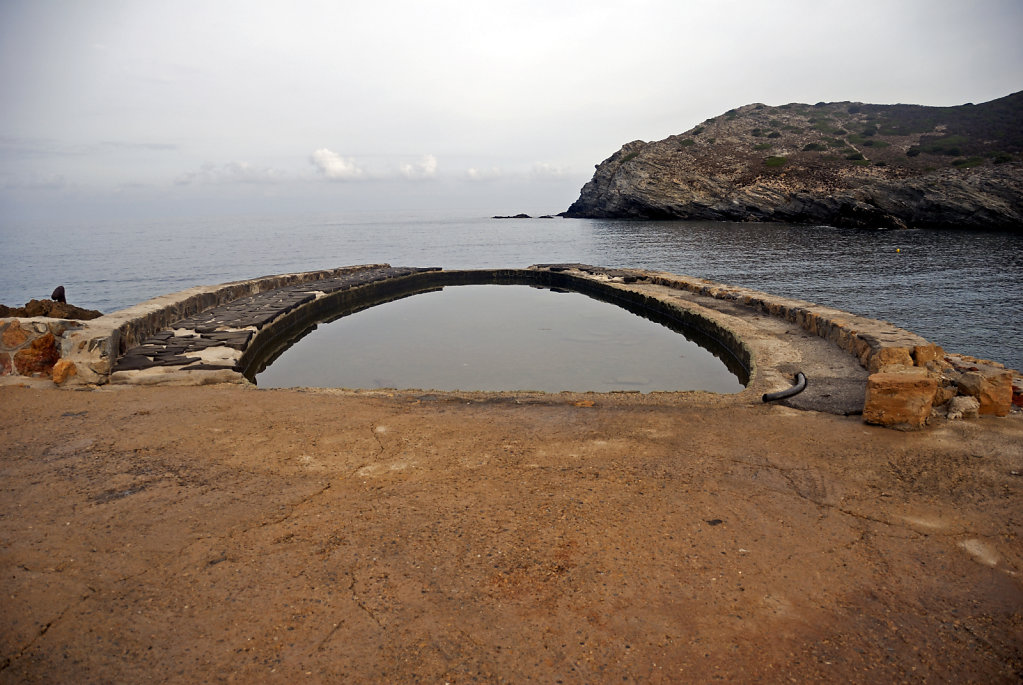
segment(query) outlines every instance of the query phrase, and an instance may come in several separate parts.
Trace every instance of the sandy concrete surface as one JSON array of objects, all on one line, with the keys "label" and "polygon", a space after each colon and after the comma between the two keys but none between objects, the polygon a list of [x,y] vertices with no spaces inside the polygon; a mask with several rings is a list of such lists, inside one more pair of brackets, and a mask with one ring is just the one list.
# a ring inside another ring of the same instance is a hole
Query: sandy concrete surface
[{"label": "sandy concrete surface", "polygon": [[234,386],[64,391],[0,387],[0,682],[676,682],[681,681],[1018,682],[1023,670],[1023,416],[946,423],[912,434],[866,426],[859,419],[771,406],[717,406],[700,395],[668,395],[642,403],[626,395],[508,396],[269,391]]}]

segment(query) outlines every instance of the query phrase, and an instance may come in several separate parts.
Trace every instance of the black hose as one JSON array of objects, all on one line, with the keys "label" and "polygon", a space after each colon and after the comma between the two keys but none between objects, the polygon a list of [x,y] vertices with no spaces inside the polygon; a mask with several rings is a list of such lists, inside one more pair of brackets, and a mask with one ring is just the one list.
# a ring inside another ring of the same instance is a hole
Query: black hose
[{"label": "black hose", "polygon": [[805,376],[802,372],[798,372],[795,377],[795,384],[787,389],[771,393],[763,394],[762,401],[766,402],[788,398],[796,395],[805,390],[807,384],[807,380]]}]

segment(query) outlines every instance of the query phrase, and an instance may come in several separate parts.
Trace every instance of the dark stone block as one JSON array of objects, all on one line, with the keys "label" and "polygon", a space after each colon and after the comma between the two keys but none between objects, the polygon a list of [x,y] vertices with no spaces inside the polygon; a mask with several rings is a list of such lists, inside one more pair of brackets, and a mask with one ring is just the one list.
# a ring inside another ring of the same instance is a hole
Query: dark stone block
[{"label": "dark stone block", "polygon": [[196,359],[190,357],[171,355],[157,357],[153,361],[151,366],[184,366],[196,361]]},{"label": "dark stone block", "polygon": [[151,368],[156,365],[151,358],[139,355],[126,355],[117,360],[113,369],[115,371],[122,371],[139,370]]}]

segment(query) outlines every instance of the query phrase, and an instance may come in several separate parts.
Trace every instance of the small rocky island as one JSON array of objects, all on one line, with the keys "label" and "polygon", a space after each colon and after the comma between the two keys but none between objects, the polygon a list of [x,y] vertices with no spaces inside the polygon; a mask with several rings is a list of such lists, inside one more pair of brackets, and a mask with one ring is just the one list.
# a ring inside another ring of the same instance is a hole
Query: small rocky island
[{"label": "small rocky island", "polygon": [[960,228],[1023,231],[1023,91],[990,102],[949,107],[868,104],[847,102],[770,106],[753,103],[707,120],[687,132],[655,142],[633,141],[597,166],[592,180],[585,184],[579,197],[562,217],[750,221],[771,221],[864,228]]}]

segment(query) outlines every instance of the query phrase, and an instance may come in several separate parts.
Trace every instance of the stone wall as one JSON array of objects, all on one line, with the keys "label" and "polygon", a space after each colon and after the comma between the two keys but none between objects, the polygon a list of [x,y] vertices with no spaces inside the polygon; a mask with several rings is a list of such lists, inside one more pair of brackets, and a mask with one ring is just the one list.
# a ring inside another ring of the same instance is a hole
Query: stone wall
[{"label": "stone wall", "polygon": [[18,376],[34,378],[60,378],[66,381],[67,364],[61,364],[60,341],[67,332],[81,327],[82,323],[78,321],[37,317],[30,318],[8,318],[0,319],[0,376]]},{"label": "stone wall", "polygon": [[1023,384],[1018,379],[1019,373],[993,361],[946,353],[941,347],[888,322],[868,318],[805,301],[774,296],[750,289],[666,273],[633,271],[634,275],[656,283],[719,299],[735,301],[772,315],[781,317],[853,354],[870,373],[863,413],[865,422],[904,429],[921,428],[932,414],[958,418],[981,415],[1007,416],[1013,405],[1023,406]]}]

